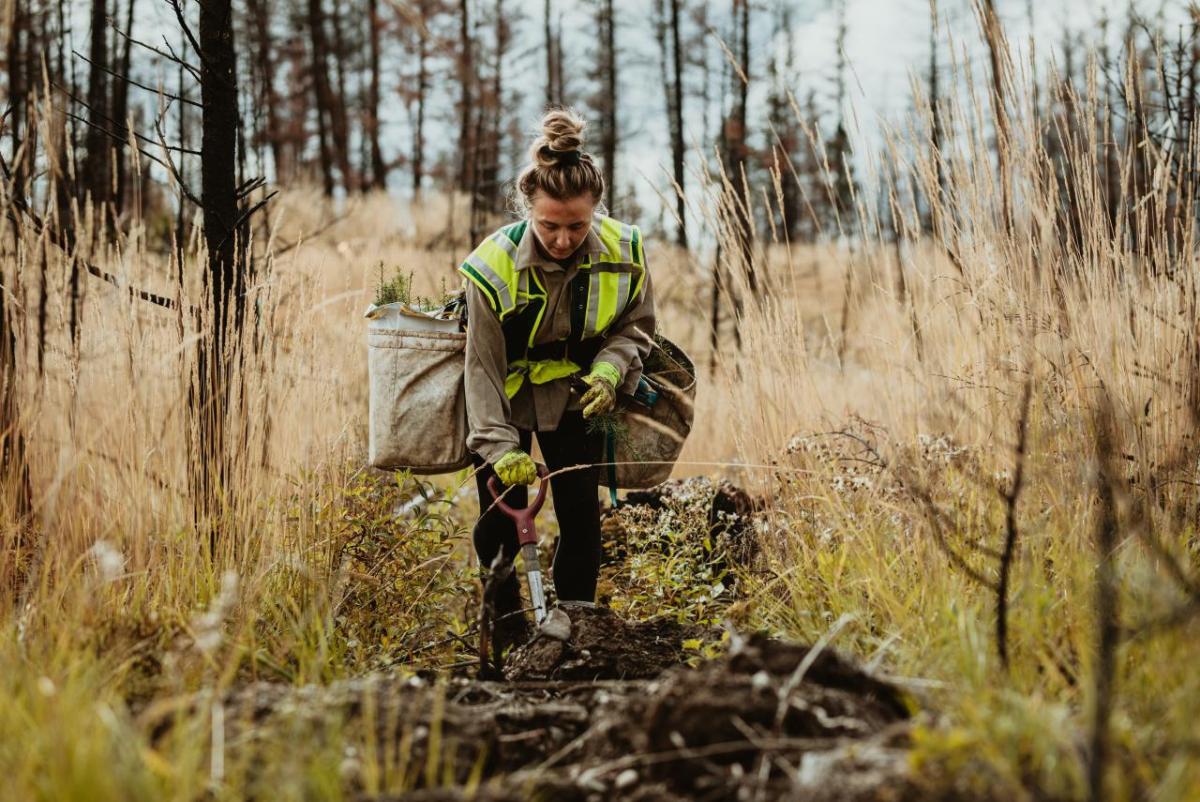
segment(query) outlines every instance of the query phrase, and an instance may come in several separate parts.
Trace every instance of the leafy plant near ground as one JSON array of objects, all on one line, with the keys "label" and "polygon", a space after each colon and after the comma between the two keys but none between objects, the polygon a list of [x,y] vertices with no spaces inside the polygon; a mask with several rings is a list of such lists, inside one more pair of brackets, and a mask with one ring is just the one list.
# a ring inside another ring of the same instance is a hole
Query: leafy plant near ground
[{"label": "leafy plant near ground", "polygon": [[339,600],[334,622],[345,639],[354,671],[397,665],[431,665],[471,656],[472,638],[466,634],[477,618],[477,590],[463,569],[468,560],[470,513],[459,508],[468,495],[456,488],[457,482],[442,488],[405,473],[396,473],[393,482],[383,482],[363,474],[345,490],[344,540],[338,552],[339,568],[349,580],[346,592]]},{"label": "leafy plant near ground", "polygon": [[692,480],[681,492],[664,495],[662,508],[639,505],[621,507],[607,515],[603,526],[606,561],[601,573],[598,598],[633,620],[662,616],[708,631],[684,645],[706,659],[719,653],[729,634],[722,626],[730,616],[730,607],[740,598],[738,572],[746,569],[730,559],[729,543],[715,534],[710,516],[714,485],[703,480]]}]

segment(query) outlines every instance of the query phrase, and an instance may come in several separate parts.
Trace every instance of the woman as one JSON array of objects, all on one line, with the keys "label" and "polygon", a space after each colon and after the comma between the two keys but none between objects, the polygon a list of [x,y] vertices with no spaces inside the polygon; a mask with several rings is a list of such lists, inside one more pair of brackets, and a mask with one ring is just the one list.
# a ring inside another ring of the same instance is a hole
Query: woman
[{"label": "woman", "polygon": [[[486,484],[493,474],[512,488],[505,500],[517,507],[527,504],[526,487],[538,478],[529,452],[534,431],[550,471],[577,465],[590,466],[552,477],[551,490],[560,531],[551,572],[559,603],[594,603],[601,553],[598,489],[604,435],[587,421],[612,410],[618,393],[635,391],[655,327],[653,300],[639,229],[603,215],[604,177],[592,156],[582,150],[584,122],[569,110],[554,110],[543,115],[541,136],[531,145],[530,161],[518,178],[517,187],[527,218],[493,232],[471,254],[458,270],[467,278],[466,394],[469,425],[468,446],[475,456],[481,513],[472,536],[482,567],[490,567],[500,551],[511,561],[519,549],[514,524],[493,503]],[[530,635],[515,573],[497,589],[497,648],[522,642]]]}]

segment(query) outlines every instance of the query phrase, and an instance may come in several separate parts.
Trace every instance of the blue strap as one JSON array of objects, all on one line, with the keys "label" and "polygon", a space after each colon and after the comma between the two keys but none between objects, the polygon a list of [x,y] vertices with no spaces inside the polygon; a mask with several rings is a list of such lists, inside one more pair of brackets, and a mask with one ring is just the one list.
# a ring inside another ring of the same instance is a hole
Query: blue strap
[{"label": "blue strap", "polygon": [[606,448],[608,467],[608,482],[612,509],[616,509],[618,505],[617,490],[615,456],[615,435],[611,428],[610,428],[606,435]]}]

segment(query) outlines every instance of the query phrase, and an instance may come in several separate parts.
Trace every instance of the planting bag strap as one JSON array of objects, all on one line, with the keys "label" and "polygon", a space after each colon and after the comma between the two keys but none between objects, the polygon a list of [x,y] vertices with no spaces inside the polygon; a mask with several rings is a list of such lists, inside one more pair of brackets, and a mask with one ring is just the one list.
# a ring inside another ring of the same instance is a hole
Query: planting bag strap
[{"label": "planting bag strap", "polygon": [[609,427],[606,434],[606,455],[608,475],[608,481],[611,504],[611,508],[615,510],[618,505],[617,489],[616,466],[615,462],[616,450],[615,435],[611,427]]}]

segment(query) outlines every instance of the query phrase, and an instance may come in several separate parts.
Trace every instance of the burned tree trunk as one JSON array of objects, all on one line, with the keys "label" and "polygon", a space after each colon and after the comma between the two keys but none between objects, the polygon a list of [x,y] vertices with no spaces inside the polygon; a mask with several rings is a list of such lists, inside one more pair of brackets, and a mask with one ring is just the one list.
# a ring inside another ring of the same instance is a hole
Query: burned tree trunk
[{"label": "burned tree trunk", "polygon": [[550,107],[562,103],[562,94],[561,77],[557,71],[557,48],[559,44],[556,39],[552,25],[552,0],[545,0],[544,7],[544,30],[546,65],[546,106]]},{"label": "burned tree trunk", "polygon": [[845,233],[845,219],[853,216],[855,197],[855,184],[851,162],[852,150],[846,122],[847,73],[848,65],[845,54],[845,43],[848,31],[847,16],[847,3],[842,0],[838,5],[838,22],[836,31],[835,48],[837,54],[835,101],[838,116],[834,133],[825,146],[831,172],[828,196],[831,218],[830,223],[837,235]]},{"label": "burned tree trunk", "polygon": [[412,186],[414,197],[420,195],[424,176],[424,164],[425,148],[424,129],[426,102],[429,89],[428,60],[429,53],[428,30],[429,0],[419,0],[417,7],[420,22],[418,31],[417,48],[418,66],[416,92],[416,117],[414,121],[412,164]]},{"label": "burned tree trunk", "polygon": [[929,46],[930,56],[928,80],[928,101],[931,115],[930,124],[930,156],[936,175],[936,197],[929,198],[929,230],[936,237],[941,237],[940,210],[945,193],[946,179],[942,155],[942,140],[943,136],[940,100],[940,70],[938,62],[938,38],[939,16],[937,0],[930,0],[930,25]]},{"label": "burned tree trunk", "polygon": [[386,189],[388,167],[383,157],[379,137],[380,69],[380,31],[381,23],[378,11],[378,0],[368,0],[369,47],[369,79],[367,103],[365,133],[369,140],[370,158],[371,186],[376,189]]},{"label": "burned tree trunk", "polygon": [[273,51],[274,43],[271,33],[271,0],[247,0],[247,7],[256,47],[256,68],[259,74],[260,88],[258,99],[266,118],[265,130],[262,134],[271,153],[276,182],[281,184],[288,173],[288,167],[283,153],[282,130],[278,107],[279,99],[275,89],[276,73],[276,57]]},{"label": "burned tree trunk", "polygon": [[481,109],[476,119],[475,150],[478,160],[474,167],[474,188],[471,217],[471,240],[477,242],[488,217],[500,209],[503,202],[500,169],[504,131],[504,64],[507,58],[511,36],[511,29],[506,13],[504,0],[496,0],[494,8],[494,46],[492,70],[488,92],[481,99]]},{"label": "burned tree trunk", "polygon": [[226,417],[231,385],[231,369],[240,340],[244,305],[244,278],[238,252],[242,244],[238,236],[238,200],[236,187],[238,106],[231,0],[209,0],[201,5],[199,31],[202,115],[201,198],[207,254],[207,285],[211,319],[207,336],[201,343],[197,369],[195,409],[198,419],[200,461],[196,488],[199,517],[210,527],[210,546],[215,550],[220,529],[213,522],[223,500],[228,505],[229,481],[226,440]]},{"label": "burned tree trunk", "polygon": [[475,70],[470,32],[470,17],[469,0],[460,0],[459,57],[458,69],[461,94],[459,104],[459,143],[458,188],[474,196],[475,190],[472,126],[472,110],[475,79]]},{"label": "burned tree trunk", "polygon": [[107,70],[108,66],[108,46],[106,34],[107,12],[107,0],[92,0],[89,59],[90,63],[87,99],[89,120],[85,140],[84,188],[90,193],[93,201],[97,206],[107,203],[110,199],[110,131],[107,118],[108,100]]},{"label": "burned tree trunk", "polygon": [[670,0],[670,24],[672,57],[672,74],[671,88],[673,99],[671,106],[670,131],[672,155],[673,177],[676,187],[677,215],[679,219],[676,240],[678,245],[686,249],[688,245],[686,214],[684,158],[683,121],[683,64],[680,29],[680,0]]},{"label": "burned tree trunk", "polygon": [[[123,127],[130,128],[128,120],[128,94],[131,65],[131,53],[132,39],[125,37],[123,43],[119,65],[117,71],[119,77],[113,84],[112,120],[119,130]],[[115,211],[119,213],[124,209],[128,190],[128,176],[131,161],[138,158],[138,152],[123,145],[119,150],[114,164],[116,181],[115,194],[113,198]],[[136,0],[128,0],[125,23],[125,33],[132,32]]]},{"label": "burned tree trunk", "polygon": [[329,133],[333,104],[333,93],[329,82],[328,63],[328,45],[325,35],[322,0],[307,0],[307,22],[309,29],[312,52],[311,75],[315,99],[321,168],[325,195],[332,196],[334,192],[333,156]]},{"label": "burned tree trunk", "polygon": [[601,94],[601,148],[604,165],[604,176],[608,194],[608,203],[611,209],[616,206],[616,173],[615,168],[617,148],[617,67],[613,0],[600,0],[598,22],[601,43],[598,74],[604,82]]},{"label": "burned tree trunk", "polygon": [[[738,61],[735,96],[732,115],[726,127],[728,132],[728,169],[734,173],[730,177],[736,230],[735,234],[742,267],[750,294],[758,295],[758,280],[753,257],[753,222],[751,218],[748,179],[746,173],[748,168],[747,115],[750,77],[749,64],[749,46],[750,12],[749,0],[733,0],[733,20]],[[735,308],[740,310],[740,304],[735,304]]]},{"label": "burned tree trunk", "polygon": [[343,186],[347,194],[359,188],[359,179],[350,159],[350,130],[346,103],[347,97],[344,62],[346,57],[346,46],[342,31],[342,21],[343,13],[340,0],[335,0],[331,19],[334,41],[333,53],[336,84],[336,91],[333,95],[330,107],[335,158],[342,176]]},{"label": "burned tree trunk", "polygon": [[13,180],[14,189],[23,195],[21,188],[25,184],[26,172],[24,166],[25,158],[21,155],[22,131],[27,113],[26,106],[27,91],[22,44],[29,36],[26,11],[21,0],[14,0],[6,10],[4,23],[7,28],[5,59],[8,74],[7,121],[10,130]]}]

